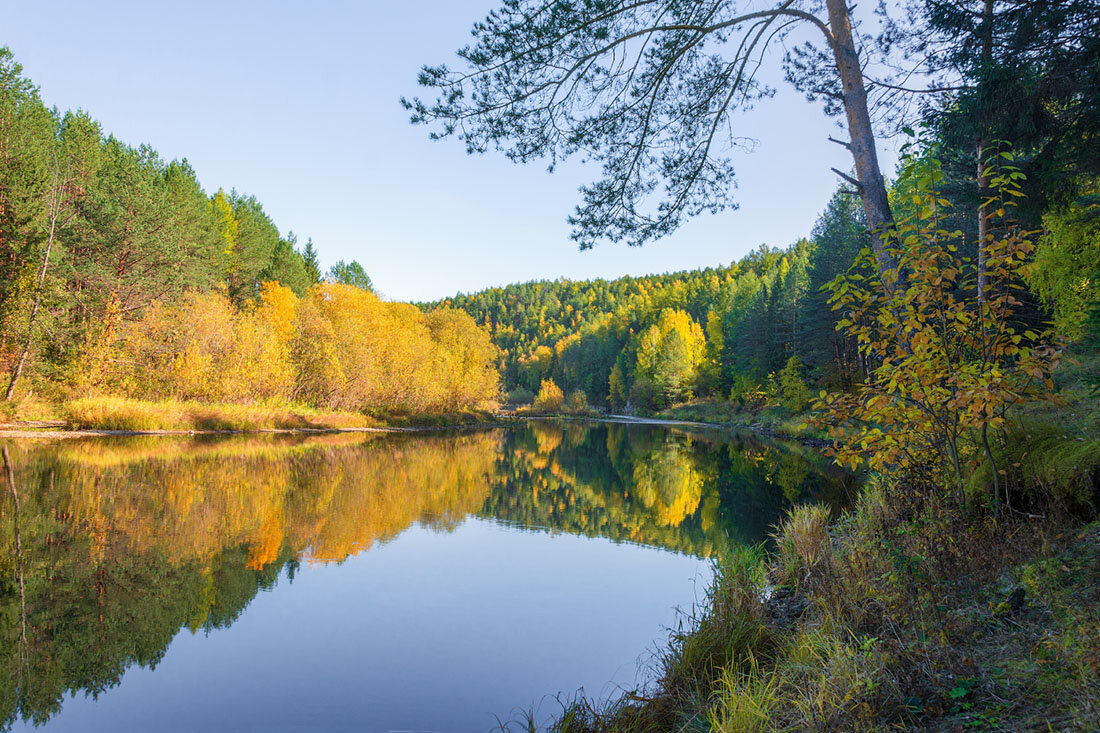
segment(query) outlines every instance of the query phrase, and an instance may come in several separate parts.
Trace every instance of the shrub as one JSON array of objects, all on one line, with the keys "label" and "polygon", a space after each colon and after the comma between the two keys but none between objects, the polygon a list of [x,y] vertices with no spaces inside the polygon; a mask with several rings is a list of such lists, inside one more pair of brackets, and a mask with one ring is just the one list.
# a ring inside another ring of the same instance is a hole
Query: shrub
[{"label": "shrub", "polygon": [[575,414],[582,414],[587,413],[588,409],[587,395],[584,391],[579,389],[573,391],[569,394],[565,404],[565,410],[570,413]]},{"label": "shrub", "polygon": [[[1021,412],[1049,401],[1060,353],[1050,334],[1021,329],[1019,287],[1034,249],[1032,233],[1019,228],[1011,219],[1023,174],[1007,164],[998,165],[991,180],[994,235],[980,243],[981,267],[964,256],[963,231],[949,232],[950,203],[938,191],[945,179],[939,162],[915,159],[903,166],[902,183],[913,187],[918,213],[900,219],[891,245],[904,278],[891,271],[883,278],[871,248],[862,249],[852,270],[829,283],[832,307],[844,314],[837,327],[858,341],[860,351],[871,366],[867,380],[853,393],[822,395],[823,424],[828,424],[840,462],[852,466],[865,460],[873,470],[926,470],[932,466],[954,475],[956,486],[963,489],[963,470],[976,456],[995,464],[991,443],[1010,428]],[[995,503],[1000,500],[999,467],[994,465],[990,475]]]},{"label": "shrub", "polygon": [[532,391],[521,385],[507,394],[507,403],[514,405],[529,405],[534,401],[535,395]]},{"label": "shrub", "polygon": [[564,396],[562,391],[552,379],[546,379],[542,381],[540,389],[533,406],[536,411],[543,412],[560,412],[564,403]]}]

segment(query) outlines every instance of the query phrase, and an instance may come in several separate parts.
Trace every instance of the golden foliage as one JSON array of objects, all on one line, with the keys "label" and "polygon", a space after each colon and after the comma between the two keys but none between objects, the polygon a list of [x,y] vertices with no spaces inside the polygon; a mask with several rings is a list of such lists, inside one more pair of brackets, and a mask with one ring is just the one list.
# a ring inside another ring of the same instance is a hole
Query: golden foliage
[{"label": "golden foliage", "polygon": [[564,395],[560,387],[551,379],[546,379],[542,381],[539,392],[533,405],[534,409],[539,412],[560,412],[564,403]]},{"label": "golden foliage", "polygon": [[191,291],[177,304],[154,303],[139,319],[122,324],[115,339],[105,342],[107,370],[95,385],[101,392],[139,399],[245,403],[298,401],[318,408],[416,413],[452,411],[477,406],[495,398],[498,389],[497,352],[486,333],[465,313],[444,308],[428,314],[409,304],[383,302],[370,292],[330,281],[317,285],[301,300],[286,286],[266,281],[257,300],[236,309],[223,289],[205,293]]},{"label": "golden foliage", "polygon": [[[837,459],[851,466],[864,459],[877,470],[945,465],[960,483],[964,465],[982,455],[992,463],[988,432],[1005,429],[1011,416],[1032,401],[1049,399],[1053,385],[1050,377],[1060,357],[1048,334],[1022,329],[1015,315],[1033,247],[1032,232],[1023,231],[1009,219],[1024,175],[1010,165],[1003,165],[990,181],[998,194],[986,202],[1000,230],[979,244],[984,259],[985,293],[977,292],[977,264],[962,254],[964,233],[944,229],[951,204],[935,190],[944,178],[937,161],[912,161],[906,175],[912,178],[914,213],[899,222],[896,234],[898,262],[907,279],[883,283],[878,277],[872,252],[866,247],[850,272],[830,283],[833,307],[846,313],[837,325],[854,337],[871,370],[868,378],[853,394],[821,394],[824,419],[836,441]],[[1002,162],[1012,156],[1001,152]]]}]

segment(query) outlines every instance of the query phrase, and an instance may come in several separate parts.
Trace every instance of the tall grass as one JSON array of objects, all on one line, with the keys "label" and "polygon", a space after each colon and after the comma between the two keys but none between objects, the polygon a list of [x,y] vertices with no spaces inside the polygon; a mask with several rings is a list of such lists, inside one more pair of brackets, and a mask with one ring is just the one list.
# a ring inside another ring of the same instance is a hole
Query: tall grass
[{"label": "tall grass", "polygon": [[784,585],[799,586],[806,583],[828,556],[830,508],[822,504],[799,506],[793,509],[781,523],[774,537],[776,546],[774,562],[776,582]]}]

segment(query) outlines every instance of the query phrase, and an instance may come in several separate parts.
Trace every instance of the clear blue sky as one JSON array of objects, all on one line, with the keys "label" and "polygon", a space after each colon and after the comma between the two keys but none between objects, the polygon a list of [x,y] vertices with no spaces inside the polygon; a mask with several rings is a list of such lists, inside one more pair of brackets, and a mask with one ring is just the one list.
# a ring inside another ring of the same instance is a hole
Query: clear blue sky
[{"label": "clear blue sky", "polygon": [[[735,153],[740,209],[692,221],[673,236],[642,248],[606,244],[582,253],[569,239],[566,218],[578,200],[577,187],[594,179],[599,170],[572,163],[551,175],[540,165],[517,167],[498,155],[469,157],[457,141],[430,142],[426,129],[409,125],[397,99],[419,93],[414,80],[421,64],[453,61],[454,50],[468,42],[470,26],[497,4],[492,0],[403,0],[399,2],[72,2],[0,0],[0,45],[8,45],[51,106],[85,109],[125,143],[151,143],[166,159],[188,157],[207,191],[233,188],[257,196],[282,231],[313,238],[325,267],[339,259],[359,259],[384,296],[417,301],[530,279],[619,277],[729,263],[762,243],[783,247],[808,232],[838,182],[828,168],[850,169],[848,153],[825,139],[836,123],[780,81],[777,96],[739,118],[736,132],[759,140],[755,153]],[[884,167],[891,171],[895,155],[883,149]]]}]

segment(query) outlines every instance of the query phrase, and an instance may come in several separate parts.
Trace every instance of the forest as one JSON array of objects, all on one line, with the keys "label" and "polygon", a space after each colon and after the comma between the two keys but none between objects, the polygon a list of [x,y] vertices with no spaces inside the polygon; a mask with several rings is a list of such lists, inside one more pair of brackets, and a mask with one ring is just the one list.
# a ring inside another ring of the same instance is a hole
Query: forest
[{"label": "forest", "polygon": [[[831,311],[824,285],[848,270],[866,238],[861,210],[855,198],[839,191],[829,202],[809,237],[784,248],[762,247],[729,266],[644,277],[626,277],[611,281],[542,281],[508,286],[442,300],[439,306],[463,309],[489,330],[503,357],[503,378],[510,402],[532,402],[544,380],[551,380],[563,391],[583,390],[590,406],[650,412],[700,396],[751,403],[786,373],[817,387],[837,389],[852,386],[864,370],[853,340],[835,331],[841,316]],[[809,387],[797,394],[787,386],[796,413],[808,407]]]},{"label": "forest", "polygon": [[339,261],[322,274],[312,240],[301,246],[293,233],[282,234],[256,198],[234,191],[204,192],[187,160],[165,161],[147,144],[134,148],[108,134],[86,112],[49,110],[8,49],[0,49],[0,388],[12,417],[33,418],[62,404],[67,419],[109,427],[176,427],[154,413],[122,415],[126,408],[141,413],[134,404],[117,401],[302,406],[297,412],[323,421],[324,411],[387,413],[443,413],[474,407],[497,395],[497,350],[464,312],[441,309],[426,315],[412,305],[384,301],[374,294],[370,279],[360,263]]}]

